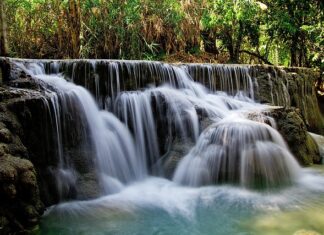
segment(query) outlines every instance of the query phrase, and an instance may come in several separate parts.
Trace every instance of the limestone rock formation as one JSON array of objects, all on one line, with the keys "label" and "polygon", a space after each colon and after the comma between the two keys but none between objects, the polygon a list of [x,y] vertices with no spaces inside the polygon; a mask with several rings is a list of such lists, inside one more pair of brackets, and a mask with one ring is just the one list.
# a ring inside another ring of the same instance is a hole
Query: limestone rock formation
[{"label": "limestone rock formation", "polygon": [[38,224],[40,216],[42,215],[44,207],[40,199],[37,175],[33,164],[29,160],[23,159],[29,156],[26,148],[21,142],[17,134],[12,132],[13,128],[17,132],[19,132],[19,125],[13,121],[5,110],[4,104],[9,97],[16,97],[17,93],[12,93],[8,90],[1,88],[0,93],[1,98],[0,107],[1,111],[0,120],[0,193],[1,197],[0,204],[0,234],[8,234],[18,232],[31,230]]},{"label": "limestone rock formation", "polygon": [[314,163],[320,163],[321,159],[318,148],[315,142],[307,131],[306,126],[300,114],[298,109],[290,108],[276,108],[271,111],[271,115],[273,116],[276,121],[278,130],[282,135],[286,141],[290,149],[301,165],[310,165]]}]

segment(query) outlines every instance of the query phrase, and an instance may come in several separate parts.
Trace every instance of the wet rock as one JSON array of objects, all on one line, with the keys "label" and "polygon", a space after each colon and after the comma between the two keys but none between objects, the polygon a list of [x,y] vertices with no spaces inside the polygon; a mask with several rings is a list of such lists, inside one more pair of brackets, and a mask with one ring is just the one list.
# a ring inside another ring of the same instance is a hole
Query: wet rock
[{"label": "wet rock", "polygon": [[169,148],[169,151],[163,156],[161,160],[165,177],[172,179],[175,170],[178,165],[178,164],[187,153],[189,153],[190,149],[194,146],[194,143],[188,140],[185,140],[177,138],[173,140]]},{"label": "wet rock", "polygon": [[278,131],[280,132],[287,143],[290,149],[297,159],[302,165],[310,165],[314,163],[320,163],[321,159],[318,148],[316,144],[307,131],[306,126],[300,114],[298,109],[288,108],[278,108],[271,110],[271,116],[276,120]]},{"label": "wet rock", "polygon": [[91,172],[81,175],[79,178],[77,184],[78,185],[77,190],[78,199],[82,200],[85,199],[91,199],[98,198],[101,194],[102,191],[98,181],[98,178],[95,172]]},{"label": "wet rock", "polygon": [[30,77],[24,77],[17,79],[8,83],[9,86],[18,88],[35,89],[35,90],[40,88],[39,84],[37,84],[35,80]]}]

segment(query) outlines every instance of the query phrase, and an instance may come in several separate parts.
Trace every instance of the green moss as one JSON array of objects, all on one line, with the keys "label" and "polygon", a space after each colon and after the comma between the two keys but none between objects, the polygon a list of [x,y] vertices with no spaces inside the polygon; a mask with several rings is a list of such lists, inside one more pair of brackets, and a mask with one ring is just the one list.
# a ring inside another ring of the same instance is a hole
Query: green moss
[{"label": "green moss", "polygon": [[301,164],[305,166],[310,165],[314,163],[319,163],[320,159],[320,156],[318,147],[307,131],[306,125],[296,109],[288,108],[290,109],[281,108],[283,109],[277,109],[272,111],[272,116],[276,119],[278,127],[279,132],[281,133],[283,137],[286,141],[291,151],[299,162]]},{"label": "green moss", "polygon": [[306,150],[307,150],[306,154],[311,157],[313,161],[311,162],[318,164],[322,163],[321,162],[321,158],[318,147],[316,143],[313,139],[309,134],[307,134],[306,141]]}]

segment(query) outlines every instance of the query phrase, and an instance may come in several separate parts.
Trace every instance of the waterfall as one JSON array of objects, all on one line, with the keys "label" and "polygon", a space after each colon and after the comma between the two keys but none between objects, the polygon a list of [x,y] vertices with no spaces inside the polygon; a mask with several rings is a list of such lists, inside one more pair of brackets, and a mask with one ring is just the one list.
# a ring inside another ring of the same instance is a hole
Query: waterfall
[{"label": "waterfall", "polygon": [[[94,154],[96,157],[96,164],[100,170],[101,179],[105,181],[112,177],[124,183],[126,183],[141,178],[145,173],[145,169],[143,161],[136,160],[133,140],[127,129],[109,112],[99,110],[94,100],[89,93],[83,88],[66,81],[61,77],[57,76],[52,76],[40,75],[36,77],[53,86],[57,93],[62,106],[65,113],[70,112],[74,109],[78,110],[78,115],[82,116],[85,123],[81,125],[82,128],[86,128],[89,133],[89,145],[93,148]],[[109,183],[103,183],[104,187],[109,191]]]},{"label": "waterfall", "polygon": [[248,187],[262,187],[269,188],[287,183],[296,179],[298,175],[299,167],[293,157],[289,152],[280,134],[268,125],[263,123],[256,122],[236,116],[230,116],[207,128],[201,135],[196,145],[190,152],[179,164],[174,176],[174,180],[179,183],[192,186],[196,186],[231,182],[232,183]]},{"label": "waterfall", "polygon": [[19,66],[40,81],[46,84],[47,92],[52,93],[52,98],[48,101],[53,109],[52,115],[54,120],[57,138],[59,158],[58,168],[56,171],[59,179],[59,184],[67,184],[67,180],[76,183],[75,177],[73,172],[78,169],[74,169],[71,164],[73,156],[64,156],[62,140],[62,133],[70,138],[78,138],[78,136],[69,135],[69,131],[73,131],[82,136],[82,144],[92,150],[88,153],[95,157],[94,161],[97,169],[97,173],[106,194],[117,191],[123,185],[141,179],[147,174],[145,163],[145,159],[141,160],[136,158],[136,152],[133,138],[128,130],[114,115],[107,111],[100,111],[94,99],[86,89],[65,80],[58,74],[50,75],[46,75],[43,66],[38,64],[33,63],[26,66],[19,64]]},{"label": "waterfall", "polygon": [[[118,191],[125,185],[153,175],[165,177],[162,161],[170,160],[169,152],[174,140],[178,139],[184,143],[192,142],[194,146],[188,153],[184,153],[176,167],[173,177],[174,181],[182,185],[197,186],[216,184],[232,184],[250,188],[270,188],[294,183],[298,178],[300,167],[288,149],[270,117],[265,114],[267,107],[256,102],[259,85],[249,66],[231,65],[171,65],[158,62],[134,61],[72,61],[64,63],[56,61],[34,62],[16,62],[18,66],[46,85],[53,98],[49,100],[53,109],[52,116],[56,123],[58,148],[64,148],[64,142],[68,142],[69,132],[75,128],[82,137],[82,143],[88,150],[84,157],[91,159],[106,194]],[[59,151],[60,159],[59,169],[64,172],[71,172],[72,184],[77,184],[77,178],[80,173],[64,149]],[[287,90],[282,82],[283,94],[274,94],[273,81],[269,80],[272,101],[286,94]],[[288,99],[280,98],[280,102],[288,103]]]},{"label": "waterfall", "polygon": [[[279,119],[278,126],[284,134],[282,116],[292,109],[274,107],[267,104],[287,106],[296,102],[291,91],[298,88],[291,80],[294,76],[287,76],[279,68],[267,67],[259,73],[259,66],[235,65],[188,64],[169,64],[158,62],[138,61],[86,60],[56,61],[43,60],[13,60],[18,78],[10,84],[25,87],[31,82],[45,105],[44,116],[47,125],[41,125],[45,130],[37,133],[46,133],[46,144],[34,158],[45,154],[41,167],[35,167],[41,177],[46,175],[44,186],[49,188],[49,194],[59,193],[59,200],[54,196],[43,216],[37,234],[142,234],[198,234],[298,234],[302,232],[323,231],[324,180],[322,167],[301,168],[288,148],[277,128],[275,117]],[[323,155],[323,137],[311,133]],[[43,123],[43,119],[39,116],[38,121]]]}]

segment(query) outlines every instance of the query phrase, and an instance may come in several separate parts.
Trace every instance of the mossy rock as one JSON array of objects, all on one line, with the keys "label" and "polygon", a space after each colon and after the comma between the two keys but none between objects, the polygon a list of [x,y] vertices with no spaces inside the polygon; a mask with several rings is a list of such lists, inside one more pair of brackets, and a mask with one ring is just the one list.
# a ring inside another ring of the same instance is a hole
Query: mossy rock
[{"label": "mossy rock", "polygon": [[12,138],[13,139],[11,134],[9,130],[4,128],[2,129],[0,129],[0,142],[7,143],[8,143],[12,142]]},{"label": "mossy rock", "polygon": [[6,197],[7,198],[11,200],[15,199],[17,194],[17,191],[15,185],[11,183],[7,184],[6,183],[2,183],[2,185],[3,191]]},{"label": "mossy rock", "polygon": [[8,152],[9,154],[9,149],[7,145],[3,143],[0,143],[0,157],[6,155]]},{"label": "mossy rock", "polygon": [[271,111],[271,115],[273,116],[277,123],[278,131],[280,132],[287,143],[291,151],[295,156],[299,163],[303,165],[310,165],[314,163],[320,163],[321,158],[318,147],[315,142],[312,138],[307,131],[306,125],[300,115],[298,109],[290,108],[278,108]]},{"label": "mossy rock", "polygon": [[0,181],[1,183],[6,182],[13,182],[17,180],[18,176],[18,172],[14,165],[11,164],[10,161],[6,160],[9,158],[7,157],[5,158],[0,159],[0,166],[1,164],[0,171]]}]

